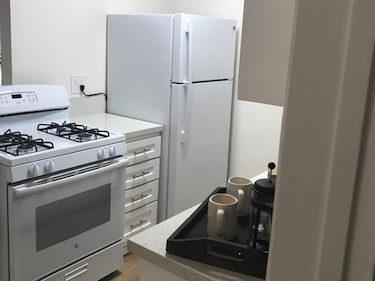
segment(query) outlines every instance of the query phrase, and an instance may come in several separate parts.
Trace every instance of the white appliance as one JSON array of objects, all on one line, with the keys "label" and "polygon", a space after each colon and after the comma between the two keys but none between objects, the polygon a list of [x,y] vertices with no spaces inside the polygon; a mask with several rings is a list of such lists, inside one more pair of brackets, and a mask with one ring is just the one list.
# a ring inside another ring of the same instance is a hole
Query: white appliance
[{"label": "white appliance", "polygon": [[122,245],[123,230],[125,167],[128,162],[126,156],[125,135],[100,130],[69,122],[68,106],[69,100],[65,89],[61,86],[41,85],[0,86],[0,281],[63,281],[89,281],[98,280],[122,266],[123,243]]},{"label": "white appliance", "polygon": [[109,15],[107,25],[107,78],[108,112],[120,115],[163,124],[161,167],[158,218],[162,220],[198,203],[208,196],[217,187],[226,185],[227,176],[231,113],[236,33],[236,21],[188,14],[176,14],[174,15]]}]

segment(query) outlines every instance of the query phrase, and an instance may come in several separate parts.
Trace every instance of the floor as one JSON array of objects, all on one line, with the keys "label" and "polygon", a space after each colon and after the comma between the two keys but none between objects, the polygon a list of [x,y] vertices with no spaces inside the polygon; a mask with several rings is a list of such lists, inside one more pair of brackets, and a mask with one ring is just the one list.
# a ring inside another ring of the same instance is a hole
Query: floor
[{"label": "floor", "polygon": [[138,281],[139,279],[139,257],[131,253],[130,253],[125,256],[124,257],[124,264],[122,268],[100,280],[101,281]]}]

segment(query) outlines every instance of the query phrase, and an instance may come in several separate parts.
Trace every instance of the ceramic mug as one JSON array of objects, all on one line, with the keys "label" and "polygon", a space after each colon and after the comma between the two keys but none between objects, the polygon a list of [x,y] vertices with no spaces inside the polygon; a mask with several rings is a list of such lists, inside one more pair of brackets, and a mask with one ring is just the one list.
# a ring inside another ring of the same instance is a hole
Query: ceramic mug
[{"label": "ceramic mug", "polygon": [[218,238],[228,240],[230,240],[234,238],[236,234],[237,222],[237,208],[238,202],[237,198],[229,194],[223,193],[213,194],[209,199],[208,208],[208,215],[207,232],[209,237]]},{"label": "ceramic mug", "polygon": [[251,193],[253,185],[253,184],[250,179],[244,177],[240,177],[236,176],[228,179],[227,188],[227,193],[232,195],[238,199],[238,216],[245,216],[250,214],[251,208]]}]

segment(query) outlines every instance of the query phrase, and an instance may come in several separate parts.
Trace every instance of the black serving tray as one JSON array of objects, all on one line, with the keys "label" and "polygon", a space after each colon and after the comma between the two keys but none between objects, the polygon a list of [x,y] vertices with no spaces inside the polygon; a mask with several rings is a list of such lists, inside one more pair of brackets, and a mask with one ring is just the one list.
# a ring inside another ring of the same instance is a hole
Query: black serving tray
[{"label": "black serving tray", "polygon": [[242,217],[238,217],[237,226],[237,233],[234,239],[228,241],[208,237],[207,232],[207,216],[208,200],[213,194],[226,192],[226,188],[219,187],[212,193],[208,197],[186,221],[167,239],[166,251],[171,254],[223,268],[264,279],[265,279],[266,268],[267,264],[267,254],[263,254],[256,251],[247,244],[247,240],[249,237],[249,216]]}]

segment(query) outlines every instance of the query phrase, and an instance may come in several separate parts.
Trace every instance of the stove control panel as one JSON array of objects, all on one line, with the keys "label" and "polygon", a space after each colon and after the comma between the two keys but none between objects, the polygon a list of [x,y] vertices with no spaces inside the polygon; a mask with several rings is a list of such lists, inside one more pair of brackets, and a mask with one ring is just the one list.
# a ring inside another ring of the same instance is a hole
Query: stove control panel
[{"label": "stove control panel", "polygon": [[105,149],[102,148],[98,150],[98,155],[97,153],[98,159],[100,159],[100,160],[105,158],[106,157],[106,153]]},{"label": "stove control panel", "polygon": [[[92,165],[98,165],[98,161],[112,161],[114,157],[126,156],[126,143],[122,141],[114,144],[103,145],[101,148],[93,148],[66,154],[64,154],[46,159],[42,159],[10,167],[7,173],[7,182],[13,183],[40,177],[48,177],[62,171],[70,170],[74,170],[76,167],[85,165],[89,167]],[[34,155],[39,155],[35,153]]]},{"label": "stove control panel", "polygon": [[37,96],[35,92],[31,91],[27,91],[29,92],[18,92],[4,93],[0,93],[0,107],[16,106],[28,104],[33,104],[38,102]]},{"label": "stove control panel", "polygon": [[39,172],[39,168],[38,164],[32,164],[29,169],[28,171],[31,176],[34,177],[38,176],[40,171]]},{"label": "stove control panel", "polygon": [[44,169],[46,173],[50,173],[54,172],[55,168],[55,166],[54,161],[50,160],[49,160],[45,163],[44,168]]},{"label": "stove control panel", "polygon": [[117,150],[116,146],[111,146],[109,149],[109,155],[112,157],[117,155]]}]

